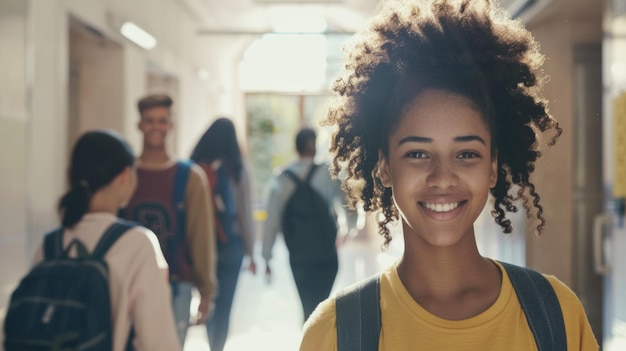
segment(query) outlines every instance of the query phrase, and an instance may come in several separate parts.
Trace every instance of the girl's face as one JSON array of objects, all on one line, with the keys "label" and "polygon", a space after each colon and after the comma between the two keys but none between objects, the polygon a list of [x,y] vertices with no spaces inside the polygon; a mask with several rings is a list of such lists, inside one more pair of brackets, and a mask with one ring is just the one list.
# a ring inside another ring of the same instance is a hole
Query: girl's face
[{"label": "girl's face", "polygon": [[390,135],[388,147],[388,157],[381,155],[379,163],[382,183],[392,189],[394,202],[402,219],[405,240],[416,240],[437,247],[451,246],[473,234],[473,223],[484,208],[490,187],[495,186],[497,178],[497,161],[490,151],[491,142],[490,133],[480,112],[469,99],[440,90],[427,90],[410,103],[404,111],[395,130]]}]

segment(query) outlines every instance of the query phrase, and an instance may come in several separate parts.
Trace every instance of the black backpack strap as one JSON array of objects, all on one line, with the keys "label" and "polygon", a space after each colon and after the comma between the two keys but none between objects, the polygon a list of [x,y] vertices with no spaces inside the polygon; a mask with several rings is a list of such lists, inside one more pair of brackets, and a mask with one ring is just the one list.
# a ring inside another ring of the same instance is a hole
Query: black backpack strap
[{"label": "black backpack strap", "polygon": [[[283,170],[283,174],[296,183],[299,187],[303,182],[298,176],[296,173],[289,169]],[[304,183],[310,183],[310,181],[315,171],[318,167],[319,165],[313,163],[305,178]]]},{"label": "black backpack strap", "polygon": [[338,351],[376,351],[378,348],[381,325],[380,294],[380,274],[377,274],[362,282],[347,288],[340,292],[336,299],[336,319],[337,341]]},{"label": "black backpack strap", "polygon": [[310,183],[311,179],[319,165],[313,163],[305,179],[306,184],[307,183]]},{"label": "black backpack strap", "polygon": [[94,249],[92,253],[92,258],[97,259],[102,259],[106,253],[115,242],[127,231],[137,225],[133,223],[121,220],[118,220],[111,225],[109,227],[102,236]]},{"label": "black backpack strap", "polygon": [[185,193],[189,176],[193,162],[190,160],[184,161],[179,159],[175,176],[173,194],[174,204],[174,208],[176,212],[177,230],[177,236],[184,239],[185,233],[185,229],[186,215],[184,202],[185,198]]},{"label": "black backpack strap", "polygon": [[[176,217],[176,229],[175,236],[172,238],[166,239],[166,252],[175,256],[178,251],[179,245],[183,244],[186,233],[186,219],[185,196],[188,181],[193,163],[191,160],[179,160],[177,163],[177,167],[174,180],[172,199]],[[176,277],[180,274],[180,269],[178,260],[174,257],[169,264],[170,279],[178,280]],[[178,291],[175,287],[173,292],[175,296]]]},{"label": "black backpack strap", "polygon": [[57,259],[61,257],[63,253],[63,236],[64,228],[60,227],[47,233],[44,238],[43,252],[44,256],[44,260],[50,260]]},{"label": "black backpack strap", "polygon": [[126,346],[125,351],[134,351],[133,340],[134,342],[135,335],[135,331],[133,326],[131,326],[131,330],[130,330]]},{"label": "black backpack strap", "polygon": [[87,249],[83,243],[79,240],[75,238],[70,241],[70,242],[67,247],[63,250],[62,258],[66,259],[70,257],[70,253],[72,249],[72,248],[76,248],[77,258],[81,259],[88,258],[90,255]]},{"label": "black backpack strap", "polygon": [[[549,281],[542,275],[536,271],[502,262],[500,262],[506,270],[516,293],[536,342],[539,351],[567,351],[567,342],[563,317],[559,301]],[[337,343],[339,351],[364,351],[377,350],[381,323],[379,297],[380,293],[379,278],[378,274],[365,282],[355,287],[348,288],[340,293],[336,300]]]},{"label": "black backpack strap", "polygon": [[283,173],[287,178],[292,180],[296,185],[296,186],[300,186],[302,183],[302,182],[298,176],[291,170],[289,169],[287,169],[283,171]]},{"label": "black backpack strap", "polygon": [[[139,224],[119,219],[111,225],[109,227],[102,236],[98,242],[92,254],[92,258],[98,259],[102,259],[106,253],[117,240],[126,232]],[[134,351],[133,342],[135,335],[134,328],[131,324],[131,329],[127,341],[125,351]]]},{"label": "black backpack strap", "polygon": [[516,293],[527,320],[529,327],[533,334],[539,351],[567,351],[567,342],[564,322],[562,312],[559,301],[553,288],[550,283],[542,274],[530,269],[509,264],[504,262],[500,262],[506,270]]}]

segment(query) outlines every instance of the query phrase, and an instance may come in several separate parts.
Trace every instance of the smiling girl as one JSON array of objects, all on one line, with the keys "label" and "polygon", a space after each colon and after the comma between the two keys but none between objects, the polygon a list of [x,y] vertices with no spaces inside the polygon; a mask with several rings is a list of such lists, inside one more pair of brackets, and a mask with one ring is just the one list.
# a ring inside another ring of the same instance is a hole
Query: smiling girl
[{"label": "smiling girl", "polygon": [[[518,211],[514,201],[519,200],[535,221],[536,231],[541,232],[544,222],[539,196],[529,178],[540,155],[538,148],[543,137],[551,146],[562,132],[558,124],[548,113],[545,102],[539,95],[542,80],[537,76],[543,59],[531,34],[489,0],[425,0],[386,3],[368,31],[361,34],[349,53],[346,76],[336,81],[334,89],[340,95],[338,102],[330,111],[325,123],[335,127],[331,148],[334,158],[334,173],[343,175],[344,186],[352,203],[362,202],[365,210],[383,212],[378,228],[387,246],[391,238],[387,223],[400,220],[405,245],[401,260],[379,274],[376,299],[373,304],[361,305],[360,314],[376,311],[376,301],[380,306],[380,326],[374,329],[373,350],[542,350],[540,334],[548,328],[554,350],[598,350],[597,345],[581,304],[573,292],[555,277],[538,275],[556,298],[557,312],[546,313],[550,318],[559,320],[565,332],[561,339],[553,325],[532,329],[508,266],[480,255],[476,243],[473,225],[492,194],[492,214],[505,233],[513,231],[506,213]],[[338,344],[336,297],[321,303],[306,324],[300,350],[344,350]],[[548,292],[541,290],[539,301],[546,301]],[[361,334],[369,327],[361,324]]]}]

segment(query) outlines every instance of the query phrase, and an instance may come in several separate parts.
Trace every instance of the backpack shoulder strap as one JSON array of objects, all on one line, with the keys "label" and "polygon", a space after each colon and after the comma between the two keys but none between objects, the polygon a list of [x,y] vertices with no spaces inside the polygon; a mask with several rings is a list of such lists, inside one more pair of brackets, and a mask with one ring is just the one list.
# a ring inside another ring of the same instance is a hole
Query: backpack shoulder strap
[{"label": "backpack shoulder strap", "polygon": [[[186,229],[186,212],[184,200],[187,184],[193,161],[189,160],[179,160],[177,163],[177,169],[175,174],[173,192],[173,198],[172,196],[176,220],[176,230],[174,240],[167,244],[167,251],[173,253],[177,253],[179,246],[184,240]],[[170,263],[170,275],[173,276],[179,274],[179,264],[177,259],[173,259]]]},{"label": "backpack shoulder strap", "polygon": [[309,183],[315,171],[318,167],[320,165],[314,164],[313,164],[307,174],[304,181],[300,179],[296,173],[289,169],[284,170],[283,173],[286,177],[290,179],[298,186]]},{"label": "backpack shoulder strap", "polygon": [[[92,258],[100,259],[101,260],[113,244],[125,233],[130,229],[138,225],[139,224],[119,219],[111,225],[103,235],[96,246],[92,254]],[[134,325],[131,325],[131,329],[128,336],[125,351],[134,351],[133,342],[135,335]]]},{"label": "backpack shoulder strap", "polygon": [[174,181],[173,195],[174,205],[174,209],[176,212],[176,219],[177,229],[176,234],[179,238],[183,238],[185,234],[185,224],[186,220],[185,215],[185,208],[184,201],[186,188],[193,161],[187,160],[179,160],[177,164],[177,168]]},{"label": "backpack shoulder strap", "polygon": [[287,178],[291,180],[298,186],[302,184],[302,182],[295,172],[289,169],[285,169],[283,172],[283,173]]},{"label": "backpack shoulder strap", "polygon": [[177,164],[177,168],[174,181],[174,194],[173,198],[176,205],[177,212],[182,205],[184,199],[185,191],[190,172],[191,171],[192,161],[186,160],[179,160]]},{"label": "backpack shoulder strap", "polygon": [[338,351],[378,351],[379,337],[381,326],[380,295],[380,274],[377,274],[364,281],[351,286],[345,289],[339,293],[336,299],[336,319],[337,341]]},{"label": "backpack shoulder strap", "polygon": [[530,329],[534,336],[539,351],[565,351],[567,348],[567,342],[564,322],[562,312],[559,301],[551,284],[542,274],[530,269],[509,264],[504,262],[500,262],[505,268],[513,286],[525,315]]},{"label": "backpack shoulder strap", "polygon": [[[566,351],[567,341],[562,313],[558,299],[549,281],[538,272],[506,263],[500,262],[506,270],[510,278],[537,344],[539,351]],[[380,295],[379,274],[362,283],[346,289],[339,294],[336,301],[337,339],[338,351],[362,351],[377,350],[381,323],[379,295]]]},{"label": "backpack shoulder strap", "polygon": [[91,257],[95,259],[102,259],[106,253],[115,242],[126,232],[130,229],[136,226],[136,224],[127,221],[119,220],[115,222],[107,229],[98,242],[92,253]]},{"label": "backpack shoulder strap", "polygon": [[305,179],[306,184],[307,183],[310,183],[311,179],[319,165],[313,163]]},{"label": "backpack shoulder strap", "polygon": [[44,260],[50,260],[57,259],[61,257],[63,253],[63,236],[64,228],[60,227],[47,233],[44,238],[43,251],[44,256]]}]

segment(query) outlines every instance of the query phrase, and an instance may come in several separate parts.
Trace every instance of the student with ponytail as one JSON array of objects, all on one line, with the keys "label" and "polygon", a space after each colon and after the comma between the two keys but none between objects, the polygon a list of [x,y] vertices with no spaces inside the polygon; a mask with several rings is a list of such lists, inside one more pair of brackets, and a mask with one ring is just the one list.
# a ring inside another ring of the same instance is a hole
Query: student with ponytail
[{"label": "student with ponytail", "polygon": [[[134,177],[134,164],[135,160],[131,150],[126,143],[117,136],[109,132],[99,131],[85,133],[77,142],[73,151],[69,173],[69,190],[61,199],[59,203],[59,211],[62,216],[62,227],[67,228],[73,228],[89,211],[92,200],[109,198],[118,204],[112,204],[110,200],[106,205],[124,205],[136,186]],[[117,196],[111,196],[115,187],[112,181],[119,177],[125,188],[119,187]]]},{"label": "student with ponytail", "polygon": [[[81,136],[74,146],[69,173],[69,191],[60,199],[59,208],[62,218],[62,248],[71,257],[76,257],[83,248],[91,255],[105,232],[115,224],[124,224],[130,227],[110,247],[103,257],[108,267],[108,276],[112,325],[112,347],[108,350],[119,351],[131,349],[157,351],[181,350],[176,332],[171,304],[171,295],[167,277],[168,267],[154,233],[147,228],[129,225],[117,218],[118,210],[126,204],[135,190],[137,181],[134,156],[128,144],[117,134],[107,131],[90,131]],[[35,264],[49,258],[44,253],[45,243],[38,250],[35,257]]]}]

